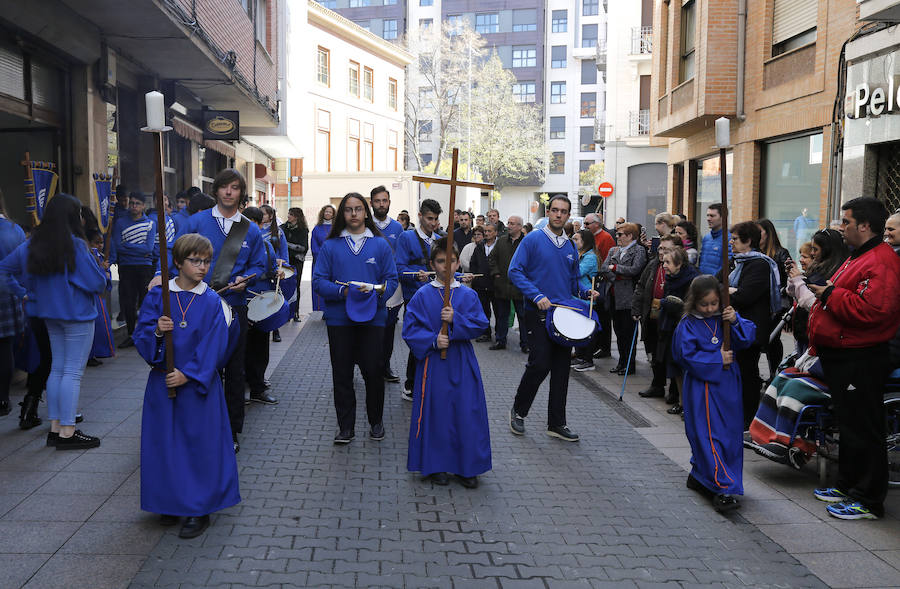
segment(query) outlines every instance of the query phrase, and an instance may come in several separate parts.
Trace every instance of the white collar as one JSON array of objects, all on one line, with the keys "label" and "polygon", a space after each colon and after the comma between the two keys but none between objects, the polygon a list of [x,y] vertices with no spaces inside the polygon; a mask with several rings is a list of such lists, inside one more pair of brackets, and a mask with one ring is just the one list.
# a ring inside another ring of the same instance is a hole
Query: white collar
[{"label": "white collar", "polygon": [[434,239],[434,233],[433,231],[431,236],[426,235],[422,230],[421,227],[416,227],[416,231],[419,236],[428,243],[431,243]]},{"label": "white collar", "polygon": [[[431,285],[437,288],[444,288],[445,283],[440,281],[436,278],[430,282]],[[455,278],[451,284],[451,289],[456,288],[460,286],[460,282],[457,280]]]},{"label": "white collar", "polygon": [[[208,286],[203,280],[198,285],[188,291],[198,295],[202,294],[207,290]],[[177,284],[175,278],[169,280],[169,287],[170,291],[175,292],[183,292],[186,291]]]},{"label": "white collar", "polygon": [[383,221],[379,220],[373,216],[374,221],[377,227],[382,230],[386,228],[392,221],[392,219],[388,216],[387,215]]},{"label": "white collar", "polygon": [[364,232],[360,234],[354,234],[350,233],[347,229],[342,230],[340,237],[350,237],[356,239],[360,239],[363,237],[374,237],[374,235],[369,228],[365,228]]},{"label": "white collar", "polygon": [[549,224],[543,227],[542,230],[551,240],[558,248],[562,248],[569,239],[564,230],[561,235],[557,235],[550,229]]},{"label": "white collar", "polygon": [[211,213],[213,217],[223,219],[229,220],[235,222],[239,222],[242,216],[239,210],[235,214],[230,217],[225,217],[219,210],[217,205],[211,209],[212,213]]}]

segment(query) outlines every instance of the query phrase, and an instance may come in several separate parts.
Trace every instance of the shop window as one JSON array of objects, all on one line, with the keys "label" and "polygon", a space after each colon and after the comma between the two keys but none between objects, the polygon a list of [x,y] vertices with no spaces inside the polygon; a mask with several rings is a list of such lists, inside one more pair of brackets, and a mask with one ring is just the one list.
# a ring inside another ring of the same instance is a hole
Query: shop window
[{"label": "shop window", "polygon": [[763,153],[761,217],[770,219],[774,224],[782,245],[787,248],[796,260],[799,246],[806,242],[822,224],[818,218],[821,199],[823,149],[823,134],[810,135],[763,144]]},{"label": "shop window", "polygon": [[[706,211],[710,204],[721,202],[720,160],[718,154],[701,160],[696,161],[696,193],[694,209],[694,214],[698,230],[702,235],[709,232],[708,226],[706,222]],[[726,183],[728,198],[727,205],[731,211],[732,199],[733,152],[729,151],[726,155]]]}]

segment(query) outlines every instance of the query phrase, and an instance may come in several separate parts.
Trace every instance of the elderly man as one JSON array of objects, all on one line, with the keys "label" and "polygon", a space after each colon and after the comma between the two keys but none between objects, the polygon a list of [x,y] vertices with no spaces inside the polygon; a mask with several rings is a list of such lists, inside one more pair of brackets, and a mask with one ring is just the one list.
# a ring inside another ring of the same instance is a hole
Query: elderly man
[{"label": "elderly man", "polygon": [[[478,293],[486,318],[490,321],[493,307],[496,322],[495,331],[499,328],[499,322],[497,310],[494,301],[494,286],[490,271],[489,258],[497,243],[498,230],[494,224],[486,224],[484,228],[484,240],[475,246],[469,266],[471,272],[479,276],[474,278],[471,286]],[[483,334],[474,341],[482,343],[491,341],[491,330],[489,324]]]},{"label": "elderly man", "polygon": [[498,235],[504,234],[507,230],[506,226],[503,223],[499,218],[499,211],[496,209],[490,209],[487,213],[487,223],[497,226]]},{"label": "elderly man", "polygon": [[818,299],[811,310],[808,326],[810,341],[820,357],[826,383],[835,406],[839,430],[839,471],[836,487],[816,489],[815,498],[830,503],[827,508],[830,515],[842,519],[874,519],[883,516],[888,482],[888,470],[885,446],[886,433],[883,397],[885,382],[890,370],[888,343],[900,325],[900,259],[882,239],[888,211],[879,200],[864,197],[850,200],[842,206],[841,230],[845,241],[852,249],[851,256],[824,285],[808,285]]},{"label": "elderly man", "polygon": [[516,314],[520,322],[520,348],[523,353],[528,353],[527,336],[525,327],[522,322],[523,312],[523,300],[521,292],[513,285],[508,275],[508,271],[511,260],[523,237],[523,219],[518,216],[509,216],[507,223],[507,233],[499,237],[495,246],[489,257],[489,265],[494,287],[494,300],[493,307],[496,315],[495,342],[489,349],[494,350],[506,349],[511,305],[514,305]]},{"label": "elderly man", "polygon": [[[593,232],[598,261],[602,264],[609,252],[615,245],[615,241],[603,224],[602,217],[595,213],[589,213],[585,218],[585,228]],[[604,358],[610,356],[611,344],[611,319],[610,310],[601,302],[597,306],[598,317],[600,321],[601,331],[594,343],[596,347],[592,352],[594,358]]]}]

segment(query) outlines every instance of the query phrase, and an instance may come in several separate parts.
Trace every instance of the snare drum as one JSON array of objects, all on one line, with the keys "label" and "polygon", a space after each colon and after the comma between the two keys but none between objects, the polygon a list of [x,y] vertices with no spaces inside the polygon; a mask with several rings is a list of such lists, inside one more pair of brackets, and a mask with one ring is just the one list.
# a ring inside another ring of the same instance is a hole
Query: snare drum
[{"label": "snare drum", "polygon": [[248,304],[247,317],[249,322],[260,331],[269,332],[279,328],[288,322],[290,318],[290,309],[282,294],[276,291],[267,291],[253,297]]},{"label": "snare drum", "polygon": [[283,276],[282,281],[293,277],[297,274],[293,267],[286,265],[282,265],[280,268],[284,275]]},{"label": "snare drum", "polygon": [[587,317],[587,310],[580,312],[561,307],[553,307],[546,313],[545,325],[551,340],[558,344],[565,346],[581,347],[590,343],[593,334],[597,328],[597,322],[591,317]]}]

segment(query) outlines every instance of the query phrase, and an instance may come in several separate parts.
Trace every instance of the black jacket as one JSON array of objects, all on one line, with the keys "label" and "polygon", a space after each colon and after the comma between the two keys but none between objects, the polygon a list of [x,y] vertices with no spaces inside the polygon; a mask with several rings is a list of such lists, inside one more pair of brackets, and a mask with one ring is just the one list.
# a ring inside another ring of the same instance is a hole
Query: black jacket
[{"label": "black jacket", "polygon": [[474,278],[471,287],[479,293],[493,292],[493,279],[491,275],[490,266],[484,243],[484,241],[476,246],[471,259],[469,268],[471,273],[476,274],[483,274],[483,276]]},{"label": "black jacket", "polygon": [[770,306],[770,269],[768,264],[765,260],[756,258],[744,261],[736,292],[730,295],[731,305],[742,317],[756,324],[756,332],[755,345],[767,345],[770,333],[773,327]]},{"label": "black jacket", "polygon": [[499,237],[488,259],[493,282],[495,297],[502,299],[517,300],[523,297],[517,286],[513,285],[508,275],[509,266],[513,255],[524,237],[524,233],[520,234],[519,240],[513,240],[510,235],[507,233]]},{"label": "black jacket", "polygon": [[281,227],[287,241],[290,260],[291,265],[296,265],[297,262],[302,262],[306,255],[309,245],[309,229],[298,224],[292,228],[288,223],[283,223]]}]

